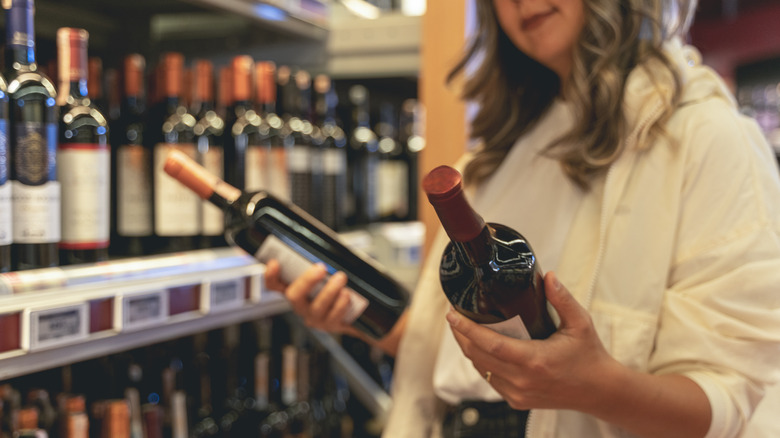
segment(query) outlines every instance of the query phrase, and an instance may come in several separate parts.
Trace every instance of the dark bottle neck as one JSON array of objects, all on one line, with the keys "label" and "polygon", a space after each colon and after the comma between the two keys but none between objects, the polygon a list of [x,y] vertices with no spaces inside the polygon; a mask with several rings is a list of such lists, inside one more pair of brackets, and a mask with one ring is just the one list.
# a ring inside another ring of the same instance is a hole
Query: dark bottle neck
[{"label": "dark bottle neck", "polygon": [[493,258],[493,246],[491,243],[491,235],[489,226],[485,226],[480,234],[473,239],[463,242],[451,241],[465,256],[469,260],[473,266],[481,266],[489,263]]},{"label": "dark bottle neck", "polygon": [[35,47],[34,26],[33,22],[34,12],[32,0],[25,0],[23,1],[14,1],[10,9],[6,10],[6,52],[5,56],[7,66],[12,70],[33,70],[37,69]]}]

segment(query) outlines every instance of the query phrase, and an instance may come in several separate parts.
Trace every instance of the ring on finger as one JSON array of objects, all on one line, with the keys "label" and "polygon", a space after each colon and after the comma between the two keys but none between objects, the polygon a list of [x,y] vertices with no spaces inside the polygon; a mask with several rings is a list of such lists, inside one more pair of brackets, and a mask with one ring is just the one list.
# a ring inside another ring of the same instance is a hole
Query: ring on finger
[{"label": "ring on finger", "polygon": [[492,372],[487,370],[484,376],[484,377],[488,384],[489,383],[491,382],[492,374]]}]

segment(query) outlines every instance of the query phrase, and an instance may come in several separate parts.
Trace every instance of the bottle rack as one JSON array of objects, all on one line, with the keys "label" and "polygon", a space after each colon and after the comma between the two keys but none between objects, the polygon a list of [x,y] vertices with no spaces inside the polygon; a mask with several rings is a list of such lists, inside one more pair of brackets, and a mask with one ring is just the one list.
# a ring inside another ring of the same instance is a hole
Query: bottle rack
[{"label": "bottle rack", "polygon": [[[254,319],[281,314],[291,309],[281,293],[264,289],[264,265],[237,249],[221,248],[157,256],[140,257],[90,265],[14,272],[0,275],[0,381],[119,352]],[[314,331],[314,339],[330,352],[332,362],[345,374],[354,394],[378,420],[384,418],[390,407],[390,396],[347,354],[330,334]]]}]

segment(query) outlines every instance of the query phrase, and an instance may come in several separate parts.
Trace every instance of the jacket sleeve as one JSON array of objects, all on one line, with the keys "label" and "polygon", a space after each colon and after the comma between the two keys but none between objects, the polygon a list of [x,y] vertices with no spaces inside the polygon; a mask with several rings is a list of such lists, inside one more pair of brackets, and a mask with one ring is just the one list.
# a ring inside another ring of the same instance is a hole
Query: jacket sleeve
[{"label": "jacket sleeve", "polygon": [[708,396],[712,409],[712,422],[707,438],[738,436],[761,399],[767,386],[780,378],[780,224],[780,185],[776,160],[755,124],[742,118],[728,105],[716,102],[697,112],[700,116],[690,118],[681,141],[690,143],[683,150],[686,168],[676,242],[655,347],[649,369],[656,373],[680,373],[694,380]]}]

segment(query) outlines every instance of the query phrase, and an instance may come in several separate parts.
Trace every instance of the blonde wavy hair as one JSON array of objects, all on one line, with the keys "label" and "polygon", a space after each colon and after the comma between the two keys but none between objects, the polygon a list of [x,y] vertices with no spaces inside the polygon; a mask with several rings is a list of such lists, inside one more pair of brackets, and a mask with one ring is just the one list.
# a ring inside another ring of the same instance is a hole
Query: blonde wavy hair
[{"label": "blonde wavy hair", "polygon": [[662,131],[662,126],[677,106],[681,90],[679,73],[663,53],[662,44],[673,37],[686,35],[694,16],[697,0],[584,0],[585,25],[574,51],[572,75],[565,90],[560,90],[559,76],[518,50],[500,27],[492,0],[476,0],[478,29],[466,48],[464,55],[450,73],[448,82],[463,77],[462,99],[478,104],[479,108],[471,123],[470,136],[480,144],[464,171],[464,177],[469,184],[482,182],[499,166],[517,139],[532,128],[562,91],[573,106],[576,116],[575,126],[547,148],[547,152],[559,160],[566,174],[581,187],[587,188],[592,177],[603,173],[622,153],[628,126],[621,112],[626,81],[632,69],[654,59],[667,69],[674,82],[674,92],[664,112],[650,129],[650,136]]}]

